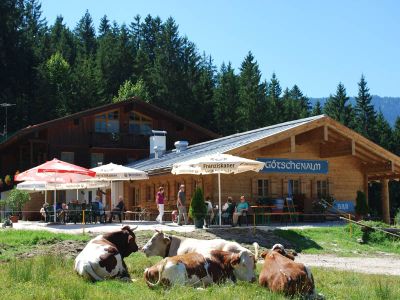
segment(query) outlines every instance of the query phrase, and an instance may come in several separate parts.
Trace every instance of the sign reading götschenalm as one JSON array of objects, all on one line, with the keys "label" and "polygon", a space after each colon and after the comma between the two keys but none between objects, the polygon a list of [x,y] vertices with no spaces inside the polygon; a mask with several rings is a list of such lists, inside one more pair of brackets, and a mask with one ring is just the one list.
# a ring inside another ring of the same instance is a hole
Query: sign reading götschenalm
[{"label": "sign reading g\u00f6tschenalm", "polygon": [[293,159],[271,158],[257,158],[258,161],[264,162],[265,165],[261,172],[268,173],[292,173],[315,174],[328,174],[328,161],[324,160],[301,160]]}]

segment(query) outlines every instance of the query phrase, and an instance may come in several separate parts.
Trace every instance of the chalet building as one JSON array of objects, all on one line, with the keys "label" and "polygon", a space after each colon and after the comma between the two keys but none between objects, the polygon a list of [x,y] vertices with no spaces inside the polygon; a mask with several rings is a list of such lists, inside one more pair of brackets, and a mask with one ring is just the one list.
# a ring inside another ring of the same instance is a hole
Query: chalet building
[{"label": "chalet building", "polygon": [[[17,171],[23,171],[40,164],[50,159],[56,158],[88,168],[94,167],[101,163],[105,164],[111,162],[119,164],[128,164],[140,159],[148,158],[150,154],[150,138],[156,129],[165,135],[164,150],[172,149],[175,141],[180,140],[186,140],[193,144],[203,142],[218,137],[218,135],[206,129],[169,112],[135,98],[125,101],[106,105],[90,109],[64,117],[21,129],[0,144],[0,178],[13,178]],[[29,202],[25,209],[38,211],[43,202],[43,195],[32,194],[32,198],[39,200]],[[76,198],[76,191],[60,192],[58,199],[68,200]],[[3,182],[0,192],[8,190],[13,186]],[[91,194],[86,193],[85,200],[89,195],[91,199]],[[52,193],[48,193],[51,201]],[[81,193],[77,195],[83,197]]]},{"label": "chalet building", "polygon": [[190,145],[185,149],[179,151],[173,150],[160,157],[131,163],[128,166],[149,172],[150,180],[127,182],[123,183],[124,194],[130,208],[137,206],[155,211],[155,194],[159,186],[164,186],[166,195],[166,210],[175,209],[177,192],[181,183],[186,185],[187,200],[191,198],[196,187],[202,187],[206,196],[210,196],[215,206],[218,200],[218,190],[217,175],[171,175],[172,164],[182,161],[216,153],[225,153],[265,162],[265,167],[260,173],[250,172],[233,175],[221,175],[222,198],[224,203],[229,195],[237,202],[241,194],[245,195],[249,202],[254,205],[267,198],[272,199],[288,197],[289,184],[293,195],[302,201],[298,208],[306,213],[313,211],[313,201],[330,195],[339,203],[343,204],[341,208],[345,210],[354,205],[357,191],[364,191],[368,196],[368,184],[372,181],[380,181],[382,185],[382,200],[383,220],[389,221],[389,204],[388,181],[400,178],[400,158],[325,115],[312,117],[288,122]]}]

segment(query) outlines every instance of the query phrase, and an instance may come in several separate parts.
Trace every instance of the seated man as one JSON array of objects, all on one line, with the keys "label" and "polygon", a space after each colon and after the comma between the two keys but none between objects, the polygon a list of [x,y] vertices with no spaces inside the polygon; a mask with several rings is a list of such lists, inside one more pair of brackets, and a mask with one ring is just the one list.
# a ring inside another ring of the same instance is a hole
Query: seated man
[{"label": "seated man", "polygon": [[47,221],[46,218],[46,207],[48,207],[48,203],[44,203],[42,207],[41,206],[39,213],[40,211],[41,217],[41,221],[42,221],[46,222]]},{"label": "seated man", "polygon": [[244,196],[242,195],[240,198],[240,202],[237,206],[235,211],[233,215],[233,226],[236,226],[238,222],[239,217],[247,214],[249,208],[249,204],[246,201]]},{"label": "seated man", "polygon": [[112,209],[110,214],[109,223],[113,223],[112,222],[114,215],[118,215],[120,221],[122,224],[122,214],[125,210],[125,206],[124,204],[123,197],[121,196],[119,196],[119,203]]},{"label": "seated man", "polygon": [[222,208],[222,219],[225,224],[228,223],[230,223],[230,221],[233,215],[235,209],[235,205],[233,202],[232,197],[228,197],[227,201]]}]

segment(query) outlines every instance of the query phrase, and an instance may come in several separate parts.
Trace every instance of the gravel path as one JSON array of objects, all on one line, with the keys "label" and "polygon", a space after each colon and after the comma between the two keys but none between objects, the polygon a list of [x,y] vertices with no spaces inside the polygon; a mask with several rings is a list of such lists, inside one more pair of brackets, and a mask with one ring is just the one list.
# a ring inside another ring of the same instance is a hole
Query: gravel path
[{"label": "gravel path", "polygon": [[378,257],[338,257],[334,255],[308,254],[301,254],[300,252],[294,261],[303,263],[307,266],[333,268],[341,270],[358,272],[372,274],[379,274],[396,275],[400,276],[400,256],[385,253]]}]

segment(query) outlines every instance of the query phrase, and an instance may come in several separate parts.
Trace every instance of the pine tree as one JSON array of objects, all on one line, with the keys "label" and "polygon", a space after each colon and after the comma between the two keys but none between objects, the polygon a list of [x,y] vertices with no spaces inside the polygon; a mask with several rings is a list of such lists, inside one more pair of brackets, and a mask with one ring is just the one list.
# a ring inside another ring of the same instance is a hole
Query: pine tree
[{"label": "pine tree", "polygon": [[318,100],[315,104],[312,110],[311,116],[312,115],[313,116],[321,115],[322,113],[322,107],[320,101]]},{"label": "pine tree", "polygon": [[393,133],[391,128],[389,124],[385,118],[381,110],[377,115],[376,124],[376,130],[378,134],[377,135],[375,141],[377,143],[384,148],[390,151],[393,151]]},{"label": "pine tree", "polygon": [[347,126],[351,128],[353,124],[352,119],[353,121],[353,112],[351,104],[348,104],[349,97],[347,96],[345,87],[342,83],[338,83],[337,90],[335,95],[331,95],[326,102],[324,108],[324,113],[336,120]]},{"label": "pine tree", "polygon": [[376,120],[376,113],[373,104],[371,104],[372,96],[370,95],[364,75],[362,75],[359,83],[358,84],[359,88],[358,95],[355,99],[356,99],[356,104],[354,108],[355,114],[355,122],[356,126],[355,129],[360,133],[366,137],[372,140],[375,136]]},{"label": "pine tree", "polygon": [[241,65],[239,79],[239,100],[237,112],[238,116],[236,124],[236,128],[240,131],[244,131],[254,129],[264,125],[267,121],[264,112],[266,108],[265,97],[265,84],[260,83],[261,75],[257,61],[256,62],[253,55],[250,51],[245,58]]},{"label": "pine tree", "polygon": [[106,15],[105,15],[101,18],[98,33],[98,37],[101,38],[110,33],[111,33],[111,26],[109,21]]}]

